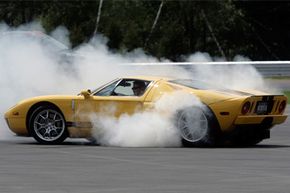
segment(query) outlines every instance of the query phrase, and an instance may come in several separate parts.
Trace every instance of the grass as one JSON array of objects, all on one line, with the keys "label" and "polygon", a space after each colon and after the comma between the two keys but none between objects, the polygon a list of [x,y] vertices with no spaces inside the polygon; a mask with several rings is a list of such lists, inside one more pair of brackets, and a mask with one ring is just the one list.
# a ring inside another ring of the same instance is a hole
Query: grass
[{"label": "grass", "polygon": [[285,91],[283,92],[288,98],[288,104],[290,104],[290,91]]}]

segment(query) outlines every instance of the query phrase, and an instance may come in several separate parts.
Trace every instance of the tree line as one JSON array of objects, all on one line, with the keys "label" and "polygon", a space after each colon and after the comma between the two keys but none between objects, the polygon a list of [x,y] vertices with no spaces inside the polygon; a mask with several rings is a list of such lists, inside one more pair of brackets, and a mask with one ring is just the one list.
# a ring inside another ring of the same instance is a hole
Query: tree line
[{"label": "tree line", "polygon": [[243,55],[255,60],[289,60],[290,40],[290,1],[264,1],[204,0],[93,0],[82,1],[78,0],[70,1],[50,0],[52,1],[37,0],[29,1],[25,0],[7,1],[1,0],[0,5],[0,20],[11,26],[18,26],[36,20],[40,20],[43,26],[48,33],[61,25],[65,26],[69,31],[72,45],[76,46],[87,41],[97,32],[109,38],[108,47],[114,52],[127,52],[141,47],[145,52],[158,58],[166,58],[176,61],[182,61],[187,55],[197,52],[206,52],[213,56],[222,57],[230,61],[237,55]]}]

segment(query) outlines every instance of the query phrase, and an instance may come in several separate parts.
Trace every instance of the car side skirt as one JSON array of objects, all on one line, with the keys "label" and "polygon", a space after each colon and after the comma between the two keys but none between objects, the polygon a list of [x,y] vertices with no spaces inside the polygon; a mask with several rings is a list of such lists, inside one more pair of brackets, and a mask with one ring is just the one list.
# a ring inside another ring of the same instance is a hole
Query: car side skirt
[{"label": "car side skirt", "polygon": [[72,138],[88,138],[92,136],[93,135],[92,133],[93,129],[93,124],[90,122],[67,122],[67,129],[69,133],[69,137]]}]

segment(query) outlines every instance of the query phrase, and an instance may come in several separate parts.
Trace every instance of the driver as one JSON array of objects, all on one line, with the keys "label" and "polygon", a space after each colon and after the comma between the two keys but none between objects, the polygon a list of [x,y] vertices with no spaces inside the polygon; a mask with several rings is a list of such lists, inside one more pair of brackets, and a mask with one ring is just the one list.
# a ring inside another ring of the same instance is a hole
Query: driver
[{"label": "driver", "polygon": [[137,81],[134,81],[132,89],[135,96],[139,96],[143,95],[144,91],[145,91],[146,87],[144,82],[139,80],[135,80]]}]

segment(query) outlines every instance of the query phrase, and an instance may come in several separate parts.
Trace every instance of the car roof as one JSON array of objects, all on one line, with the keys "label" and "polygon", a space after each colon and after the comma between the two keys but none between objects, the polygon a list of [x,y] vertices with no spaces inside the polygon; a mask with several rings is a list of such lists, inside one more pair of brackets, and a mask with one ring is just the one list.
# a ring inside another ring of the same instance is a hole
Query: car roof
[{"label": "car roof", "polygon": [[167,80],[172,80],[172,78],[161,76],[146,76],[140,75],[142,76],[131,76],[123,77],[121,78],[132,79],[137,79],[149,81],[155,81],[164,80],[169,81]]}]

